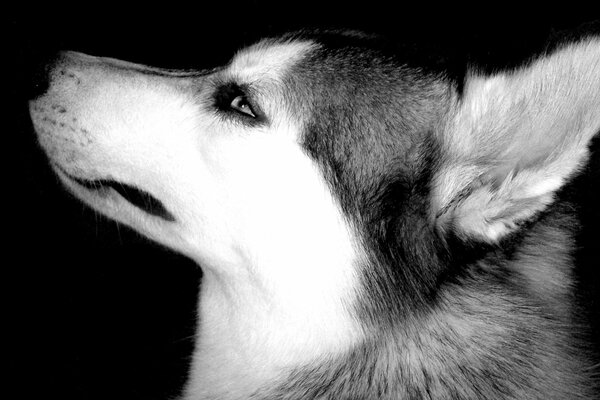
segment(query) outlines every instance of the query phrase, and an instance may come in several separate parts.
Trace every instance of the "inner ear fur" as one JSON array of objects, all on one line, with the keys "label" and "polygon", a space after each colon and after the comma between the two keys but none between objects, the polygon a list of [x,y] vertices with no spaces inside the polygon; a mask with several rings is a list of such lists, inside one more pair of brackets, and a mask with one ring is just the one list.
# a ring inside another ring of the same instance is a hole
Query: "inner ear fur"
[{"label": "inner ear fur", "polygon": [[600,130],[600,37],[590,37],[575,43],[568,44],[518,70],[486,76],[473,73],[468,76],[462,98],[456,98],[449,118],[438,134],[441,156],[440,167],[433,180],[432,216],[436,225],[442,232],[450,230],[457,236],[492,243],[499,241],[553,202],[555,194],[587,160],[589,142]]}]

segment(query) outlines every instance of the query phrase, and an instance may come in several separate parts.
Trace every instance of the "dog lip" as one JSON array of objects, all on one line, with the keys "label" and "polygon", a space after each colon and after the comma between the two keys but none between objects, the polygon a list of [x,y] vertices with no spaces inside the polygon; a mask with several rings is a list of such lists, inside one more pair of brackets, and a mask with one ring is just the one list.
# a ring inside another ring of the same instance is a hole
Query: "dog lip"
[{"label": "dog lip", "polygon": [[61,169],[61,171],[70,179],[79,185],[89,190],[99,192],[111,189],[118,193],[122,198],[141,210],[149,214],[160,218],[170,222],[174,222],[175,218],[166,208],[161,201],[156,198],[149,193],[138,188],[115,180],[107,179],[86,179],[74,176]]},{"label": "dog lip", "polygon": [[98,179],[94,179],[90,180],[76,177],[66,174],[69,178],[78,184],[90,190],[96,191],[100,191],[100,190],[108,187],[109,185],[105,184],[109,181],[108,180]]}]

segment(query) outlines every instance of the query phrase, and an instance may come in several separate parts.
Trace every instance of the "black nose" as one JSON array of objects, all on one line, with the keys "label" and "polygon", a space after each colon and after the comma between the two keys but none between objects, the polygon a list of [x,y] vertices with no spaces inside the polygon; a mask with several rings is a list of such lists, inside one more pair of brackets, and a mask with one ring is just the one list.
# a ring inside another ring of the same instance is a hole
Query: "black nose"
[{"label": "black nose", "polygon": [[48,89],[50,72],[59,57],[58,51],[45,49],[30,49],[24,54],[23,61],[23,65],[21,70],[23,82],[23,92],[27,98],[31,100],[44,94]]}]

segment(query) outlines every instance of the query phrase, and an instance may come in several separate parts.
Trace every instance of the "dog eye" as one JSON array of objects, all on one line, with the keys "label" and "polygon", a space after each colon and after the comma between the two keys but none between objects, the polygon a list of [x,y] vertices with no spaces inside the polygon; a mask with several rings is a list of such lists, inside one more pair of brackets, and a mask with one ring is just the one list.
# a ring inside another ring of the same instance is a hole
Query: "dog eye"
[{"label": "dog eye", "polygon": [[233,99],[230,105],[231,108],[236,111],[244,114],[253,118],[256,118],[256,115],[252,109],[252,108],[245,97],[246,96],[239,95]]}]

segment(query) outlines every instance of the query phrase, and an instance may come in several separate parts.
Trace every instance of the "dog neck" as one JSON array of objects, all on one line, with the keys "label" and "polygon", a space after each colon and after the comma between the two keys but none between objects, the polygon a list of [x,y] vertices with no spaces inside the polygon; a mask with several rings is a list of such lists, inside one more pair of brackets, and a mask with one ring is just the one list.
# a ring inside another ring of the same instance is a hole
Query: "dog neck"
[{"label": "dog neck", "polygon": [[[294,265],[278,269],[281,273],[269,268],[260,270],[265,274],[259,274],[250,267],[235,275],[219,273],[209,269],[204,272],[199,305],[199,334],[188,390],[189,398],[201,398],[215,396],[221,399],[245,398],[266,382],[277,378],[293,368],[317,360],[322,360],[348,350],[362,337],[349,312],[348,288],[339,282],[348,282],[344,269],[330,265],[304,264],[307,260],[292,261]],[[314,273],[320,269],[320,274]]]}]

